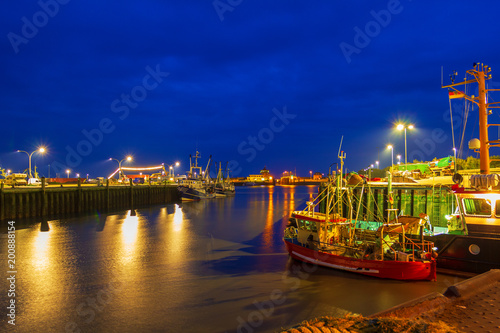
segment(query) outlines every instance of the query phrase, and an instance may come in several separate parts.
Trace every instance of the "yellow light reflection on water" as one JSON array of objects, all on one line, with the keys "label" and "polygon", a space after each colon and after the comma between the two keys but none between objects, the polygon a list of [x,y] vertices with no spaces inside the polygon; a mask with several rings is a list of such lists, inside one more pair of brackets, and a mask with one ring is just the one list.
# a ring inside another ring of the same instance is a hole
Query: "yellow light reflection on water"
[{"label": "yellow light reflection on water", "polygon": [[138,234],[139,218],[138,216],[131,216],[131,212],[129,211],[122,224],[122,230],[121,228],[122,236],[122,240],[124,256],[122,257],[125,259],[131,259],[135,254],[135,250],[137,239]]},{"label": "yellow light reflection on water", "polygon": [[167,242],[165,242],[167,252],[166,255],[168,259],[171,264],[179,262],[184,262],[189,251],[190,250],[186,248],[190,245],[193,246],[189,242],[191,239],[187,236],[189,236],[189,228],[185,227],[189,224],[189,219],[185,213],[184,214],[184,209],[190,209],[186,207],[181,207],[176,204],[174,214],[170,216],[168,220],[170,223],[171,232],[173,232],[175,236],[169,238]]},{"label": "yellow light reflection on water", "polygon": [[294,211],[298,207],[295,207],[295,193],[296,187],[297,186],[293,185],[291,186],[287,186],[286,189],[290,191],[289,192],[285,192],[284,211],[290,213]]},{"label": "yellow light reflection on water", "polygon": [[295,196],[296,186],[292,186],[290,189],[290,207],[293,211],[296,207],[295,206]]},{"label": "yellow light reflection on water", "polygon": [[267,203],[268,205],[265,225],[263,233],[263,242],[264,250],[272,251],[272,243],[274,212],[274,203],[273,199],[274,187],[269,187],[268,192],[268,198]]},{"label": "yellow light reflection on water", "polygon": [[60,222],[55,221],[49,227],[42,224],[40,228],[36,227],[16,231],[22,239],[19,250],[24,248],[21,244],[25,244],[29,246],[29,251],[19,252],[18,258],[24,258],[15,264],[17,269],[17,266],[20,279],[16,281],[16,289],[21,291],[25,298],[26,302],[21,301],[22,307],[22,315],[26,317],[22,320],[36,320],[34,318],[42,313],[53,313],[60,310],[60,305],[67,301],[67,296],[66,291],[70,289],[75,284],[71,270],[65,264],[74,259],[74,249],[69,246],[61,246],[68,244],[67,240],[72,236],[68,236],[64,227],[61,227]]},{"label": "yellow light reflection on water", "polygon": [[175,204],[175,211],[173,219],[174,219],[173,229],[176,233],[177,232],[181,231],[183,227],[184,215],[184,214],[181,207],[178,206],[180,205]]},{"label": "yellow light reflection on water", "polygon": [[51,256],[49,255],[50,243],[52,232],[38,232],[34,244],[33,255],[34,253],[33,262],[33,266],[37,269],[45,269],[49,265]]}]

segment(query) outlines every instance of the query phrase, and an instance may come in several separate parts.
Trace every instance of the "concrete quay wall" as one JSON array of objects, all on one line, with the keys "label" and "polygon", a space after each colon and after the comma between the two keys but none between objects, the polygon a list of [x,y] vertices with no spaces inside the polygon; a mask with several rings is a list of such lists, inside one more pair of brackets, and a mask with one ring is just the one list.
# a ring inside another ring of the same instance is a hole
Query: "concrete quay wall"
[{"label": "concrete quay wall", "polygon": [[68,214],[86,214],[96,212],[105,213],[122,209],[132,209],[149,205],[171,203],[181,200],[176,185],[128,185],[110,186],[108,182],[105,186],[86,186],[60,187],[43,187],[32,188],[28,187],[8,188],[1,183],[0,188],[0,221],[27,218],[45,217],[56,218]]}]

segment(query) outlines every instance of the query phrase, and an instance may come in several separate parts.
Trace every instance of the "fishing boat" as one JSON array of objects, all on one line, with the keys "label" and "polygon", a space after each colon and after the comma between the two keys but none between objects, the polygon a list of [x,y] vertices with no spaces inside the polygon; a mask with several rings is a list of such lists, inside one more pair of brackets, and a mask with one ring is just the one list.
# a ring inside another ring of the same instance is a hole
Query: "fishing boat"
[{"label": "fishing boat", "polygon": [[[426,238],[434,242],[438,248],[438,268],[471,272],[476,273],[482,273],[492,269],[500,269],[500,258],[497,253],[500,249],[500,175],[491,172],[490,165],[490,147],[499,147],[500,140],[490,140],[488,136],[488,126],[500,126],[499,124],[488,124],[488,116],[493,113],[491,109],[500,108],[500,103],[492,101],[489,95],[489,91],[499,91],[499,89],[487,89],[486,81],[491,79],[491,68],[481,63],[474,63],[473,68],[467,71],[464,81],[455,83],[456,71],[450,77],[452,83],[441,87],[447,89],[450,99],[460,98],[478,107],[479,122],[479,139],[473,139],[469,141],[469,149],[480,154],[480,168],[479,173],[465,176],[455,172],[452,179],[455,184],[450,188],[456,200],[455,211],[446,215],[448,230],[431,230]],[[470,95],[469,91],[474,91],[474,84],[477,84],[478,96]],[[464,92],[456,88],[460,86],[465,86]]]},{"label": "fishing boat", "polygon": [[215,181],[214,188],[215,193],[216,197],[222,197],[233,196],[235,193],[235,189],[234,184],[230,181],[229,174],[228,174],[227,178],[224,178],[221,166],[221,164],[219,161],[219,165],[217,177]]},{"label": "fishing boat", "polygon": [[[323,191],[312,201],[307,202],[307,207],[302,211],[293,211],[289,226],[285,229],[284,240],[287,250],[292,258],[306,262],[337,269],[370,276],[389,279],[404,280],[436,280],[436,254],[433,250],[434,244],[422,238],[416,239],[407,236],[405,232],[407,221],[398,221],[397,210],[391,207],[387,211],[387,219],[375,230],[357,227],[358,219],[353,217],[354,210],[351,204],[348,215],[350,218],[342,217],[341,210],[342,199],[352,202],[347,190],[342,191],[342,171],[334,180],[330,180]],[[412,218],[412,222],[423,223],[424,217]],[[317,211],[319,204],[324,207],[324,214]],[[343,157],[339,155],[342,165]]]},{"label": "fishing boat", "polygon": [[[417,229],[407,224],[405,235],[415,240],[421,238],[433,242],[438,254],[437,261],[438,272],[461,271],[475,273],[483,273],[491,269],[500,269],[500,209],[500,175],[491,172],[490,165],[489,148],[499,146],[500,141],[488,139],[488,126],[500,126],[496,124],[488,124],[487,117],[492,113],[488,110],[500,107],[499,102],[489,102],[488,91],[496,91],[500,89],[486,89],[485,81],[491,78],[489,67],[477,63],[467,73],[465,82],[455,83],[453,74],[451,84],[442,86],[447,89],[451,98],[462,98],[478,106],[480,137],[469,142],[469,148],[480,154],[480,174],[464,174],[456,172],[456,163],[448,158],[441,165],[439,160],[434,167],[441,173],[448,174],[454,172],[453,176],[436,177],[437,184],[429,185],[428,181],[419,181],[409,184],[400,183],[395,186],[388,181],[385,185],[378,185],[374,182],[356,182],[346,181],[347,185],[341,191],[355,192],[353,202],[360,214],[355,214],[369,218],[364,220],[355,218],[357,229],[377,230],[385,222],[377,222],[372,218],[380,215],[384,208],[388,206],[387,202],[381,204],[380,193],[391,193],[394,186],[398,194],[389,198],[396,206],[401,208],[400,215],[405,211],[412,212],[424,208],[429,216],[423,216]],[[467,90],[476,91],[473,83],[477,83],[479,96],[469,95]],[[464,84],[468,87],[462,92],[456,88]],[[400,223],[410,217],[399,216]],[[363,201],[361,194],[366,191]],[[319,211],[326,212],[323,206]],[[404,169],[411,165],[404,164]],[[403,201],[402,197],[411,198]],[[440,191],[435,191],[438,186]],[[398,177],[396,172],[394,179]],[[343,206],[349,206],[348,202]]]},{"label": "fishing boat", "polygon": [[215,197],[214,188],[207,179],[205,179],[201,166],[198,166],[198,158],[200,158],[199,152],[197,150],[194,159],[194,163],[192,163],[192,157],[190,154],[190,170],[187,178],[179,181],[178,190],[181,196],[181,201],[194,201],[211,198]]}]

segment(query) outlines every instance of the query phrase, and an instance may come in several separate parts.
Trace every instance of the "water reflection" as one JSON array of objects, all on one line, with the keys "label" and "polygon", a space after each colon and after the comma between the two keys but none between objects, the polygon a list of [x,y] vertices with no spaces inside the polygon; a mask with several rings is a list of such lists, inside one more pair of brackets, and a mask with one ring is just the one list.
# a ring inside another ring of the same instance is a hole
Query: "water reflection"
[{"label": "water reflection", "polygon": [[[268,189],[267,208],[267,213],[262,238],[263,236],[263,246],[262,250],[265,252],[272,252],[272,238],[273,234],[274,214],[274,200],[273,196],[274,190],[274,186],[270,186]],[[264,200],[262,204],[267,204]]]},{"label": "water reflection", "polygon": [[130,215],[130,211],[124,220],[122,224],[122,235],[123,243],[127,246],[133,246],[137,239],[139,219],[139,217]]},{"label": "water reflection", "polygon": [[44,270],[49,264],[50,260],[52,256],[49,254],[51,235],[53,234],[50,232],[38,232],[38,233],[34,240],[33,257],[32,263],[36,270]]},{"label": "water reflection", "polygon": [[183,261],[188,251],[187,247],[188,245],[188,238],[189,230],[184,226],[189,223],[189,219],[184,212],[185,208],[194,206],[182,204],[184,205],[181,207],[176,204],[174,214],[169,216],[167,220],[171,222],[171,230],[175,233],[170,235],[170,236],[166,243],[168,253],[165,254],[171,262]]},{"label": "water reflection", "polygon": [[[239,324],[238,318],[245,320],[257,311],[256,302],[268,302],[274,290],[283,291],[283,304],[276,304],[273,315],[263,318],[262,326],[254,329],[260,332],[273,332],[284,326],[289,326],[315,315],[329,314],[317,310],[328,310],[330,314],[342,313],[335,310],[340,308],[367,315],[446,287],[442,281],[435,283],[403,283],[359,276],[351,273],[307,265],[289,260],[282,241],[283,229],[292,211],[302,209],[314,194],[316,187],[294,186],[237,189],[236,197],[232,198],[150,208],[137,210],[137,217],[125,212],[99,219],[106,227],[97,232],[95,216],[50,222],[50,231],[41,233],[42,227],[36,220],[29,228],[16,231],[16,240],[19,277],[20,302],[23,306],[18,325],[26,332],[64,331],[68,322],[76,321],[83,332],[143,331],[236,332]],[[105,301],[97,304],[100,310],[92,308],[95,314],[93,321],[87,323],[88,315],[80,315],[76,309],[85,302],[85,310],[90,310],[88,300],[102,297]],[[0,238],[0,246],[5,249],[7,238]],[[108,299],[102,292],[115,288]]]},{"label": "water reflection", "polygon": [[183,223],[184,219],[184,215],[182,209],[179,205],[175,204],[175,211],[173,219],[174,224],[173,230],[176,232],[178,232],[182,230]]},{"label": "water reflection", "polygon": [[126,261],[126,260],[130,260],[137,255],[136,250],[136,246],[138,235],[139,220],[139,216],[132,216],[130,210],[122,223],[121,231],[122,241],[122,259]]}]

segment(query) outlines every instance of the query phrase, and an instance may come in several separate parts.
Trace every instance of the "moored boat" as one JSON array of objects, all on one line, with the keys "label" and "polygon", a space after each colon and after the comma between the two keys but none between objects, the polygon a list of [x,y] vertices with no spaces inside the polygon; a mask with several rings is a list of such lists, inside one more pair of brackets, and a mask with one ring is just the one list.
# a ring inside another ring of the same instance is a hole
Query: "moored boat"
[{"label": "moored boat", "polygon": [[[436,280],[436,260],[432,242],[422,239],[409,238],[405,233],[406,224],[397,220],[396,209],[388,209],[388,215],[387,222],[383,223],[375,230],[370,230],[356,227],[357,219],[342,217],[338,209],[339,205],[333,203],[333,192],[341,193],[339,186],[339,174],[335,188],[330,181],[314,201],[307,203],[307,208],[302,211],[293,211],[291,219],[291,225],[285,229],[284,241],[290,256],[298,260],[323,266],[375,277],[402,280]],[[322,202],[326,206],[325,213],[317,212],[315,208]],[[353,215],[352,207],[349,215]],[[391,221],[389,215],[394,217]]]},{"label": "moored boat", "polygon": [[215,194],[213,188],[203,177],[202,169],[198,164],[199,153],[200,152],[196,151],[194,164],[193,164],[190,155],[190,170],[187,178],[179,181],[178,190],[181,196],[181,201],[193,201],[211,198],[215,197]]},{"label": "moored boat", "polygon": [[235,189],[234,185],[230,180],[229,176],[225,179],[222,171],[221,164],[219,161],[219,165],[217,177],[215,181],[214,188],[215,193],[216,197],[222,197],[233,196],[235,193]]}]

